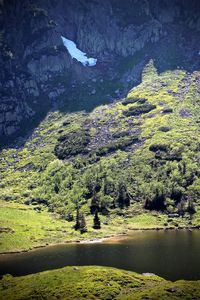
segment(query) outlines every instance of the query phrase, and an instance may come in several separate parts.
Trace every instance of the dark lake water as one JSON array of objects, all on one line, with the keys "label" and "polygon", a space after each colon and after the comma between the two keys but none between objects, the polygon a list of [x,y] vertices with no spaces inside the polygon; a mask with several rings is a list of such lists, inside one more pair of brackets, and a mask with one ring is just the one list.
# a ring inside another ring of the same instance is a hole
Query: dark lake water
[{"label": "dark lake water", "polygon": [[170,280],[186,279],[191,280],[195,280],[200,279],[200,230],[193,230],[192,232],[188,231],[155,231],[135,232],[128,236],[117,241],[88,244],[69,244],[43,248],[26,253],[5,255],[0,255],[0,275],[8,273],[14,276],[24,275],[66,266],[79,265],[95,265],[110,266],[133,271],[140,273],[147,272],[151,272]]}]

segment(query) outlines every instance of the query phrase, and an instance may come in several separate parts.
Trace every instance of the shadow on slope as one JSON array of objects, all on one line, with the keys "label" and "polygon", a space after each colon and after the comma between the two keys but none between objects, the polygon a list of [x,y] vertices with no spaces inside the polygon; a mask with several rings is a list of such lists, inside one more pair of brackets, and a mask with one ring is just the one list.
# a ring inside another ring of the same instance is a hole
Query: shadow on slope
[{"label": "shadow on slope", "polygon": [[64,113],[71,113],[83,111],[89,113],[97,106],[111,103],[115,100],[125,97],[129,90],[141,82],[141,75],[144,67],[150,59],[154,59],[154,64],[159,73],[181,69],[187,72],[192,72],[200,69],[200,57],[199,53],[200,47],[198,41],[198,32],[193,31],[181,25],[177,30],[177,25],[168,25],[164,36],[156,43],[149,43],[144,46],[142,50],[136,52],[133,56],[123,57],[114,57],[112,61],[106,64],[99,63],[95,69],[89,71],[90,75],[87,80],[81,81],[80,79],[82,74],[88,70],[84,67],[79,65],[78,81],[76,78],[77,72],[76,67],[78,63],[74,62],[74,71],[72,68],[72,77],[68,76],[70,80],[66,80],[66,73],[54,80],[54,89],[59,81],[65,79],[65,93],[60,96],[54,101],[42,98],[39,107],[35,107],[36,113],[32,119],[27,120],[22,123],[20,131],[15,135],[9,137],[1,138],[1,147],[3,148],[7,146],[16,148],[21,147],[31,136],[34,130],[46,116],[48,112],[58,110]]}]

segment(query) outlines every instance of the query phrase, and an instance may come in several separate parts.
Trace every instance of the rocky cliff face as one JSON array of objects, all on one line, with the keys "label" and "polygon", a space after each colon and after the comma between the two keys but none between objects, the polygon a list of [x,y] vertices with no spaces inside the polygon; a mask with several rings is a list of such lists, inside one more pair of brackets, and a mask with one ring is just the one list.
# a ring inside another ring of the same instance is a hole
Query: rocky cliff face
[{"label": "rocky cliff face", "polygon": [[[158,69],[162,70],[178,68],[194,69],[200,66],[198,53],[200,49],[198,38],[200,27],[200,16],[199,1],[174,0],[170,1],[130,0],[123,1],[113,0],[79,0],[57,1],[53,0],[37,1],[4,0],[0,2],[0,46],[1,50],[0,61],[0,137],[14,137],[21,134],[25,128],[30,128],[49,110],[56,107],[73,110],[93,108],[97,102],[109,101],[117,97],[121,97],[128,89],[139,81],[142,69],[149,59],[153,58]],[[72,60],[61,39],[61,35],[74,41],[81,50],[98,59],[96,67],[85,67],[76,61]]]}]

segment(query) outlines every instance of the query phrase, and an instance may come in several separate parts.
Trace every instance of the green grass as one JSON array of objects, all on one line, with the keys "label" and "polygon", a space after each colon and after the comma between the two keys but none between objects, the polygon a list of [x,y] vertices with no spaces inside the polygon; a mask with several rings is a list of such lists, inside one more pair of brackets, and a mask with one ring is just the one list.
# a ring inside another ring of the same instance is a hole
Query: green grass
[{"label": "green grass", "polygon": [[2,232],[0,236],[0,252],[19,251],[32,249],[34,247],[43,246],[54,243],[58,243],[66,240],[66,234],[69,238],[71,231],[70,224],[59,219],[53,214],[50,215],[47,211],[36,212],[33,208],[26,205],[19,204],[15,203],[8,203],[1,201],[0,216],[0,225],[1,229],[10,229],[10,232]]},{"label": "green grass", "polygon": [[[156,212],[152,213],[145,211],[137,205],[123,210],[116,209],[108,216],[100,215],[101,225],[101,230],[97,230],[93,229],[93,216],[87,215],[86,219],[87,227],[87,232],[83,234],[73,229],[76,220],[70,222],[60,218],[60,215],[53,213],[49,213],[45,207],[39,212],[33,209],[39,206],[21,204],[10,202],[0,201],[0,253],[4,253],[24,251],[30,250],[37,247],[41,247],[54,244],[70,242],[85,241],[93,240],[110,237],[122,234],[127,234],[131,230],[140,230],[174,228],[178,227],[175,225],[178,221],[179,227],[184,228],[188,226],[188,220],[176,218],[168,222],[168,218],[165,214],[161,214]],[[199,218],[195,218],[193,222],[194,225],[199,223]],[[118,215],[123,212],[124,216]]]},{"label": "green grass", "polygon": [[140,275],[136,273],[107,267],[89,266],[84,267],[66,267],[61,269],[39,273],[21,277],[13,277],[10,275],[5,275],[0,282],[0,295],[1,299],[18,300],[27,299],[100,299],[104,300],[119,299],[163,299],[174,300],[181,299],[185,300],[192,299],[199,299],[200,295],[200,281],[181,281],[173,282],[167,281],[157,276],[148,276]]}]

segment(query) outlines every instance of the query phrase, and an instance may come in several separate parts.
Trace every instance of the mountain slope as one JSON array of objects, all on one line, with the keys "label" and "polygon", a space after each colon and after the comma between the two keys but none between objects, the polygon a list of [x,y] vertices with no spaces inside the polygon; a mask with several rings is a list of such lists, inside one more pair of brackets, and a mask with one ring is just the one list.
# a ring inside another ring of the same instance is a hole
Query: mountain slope
[{"label": "mountain slope", "polygon": [[[1,26],[0,37],[0,94],[1,98],[0,115],[0,128],[1,144],[10,142],[16,137],[29,133],[31,128],[34,129],[50,110],[55,107],[61,111],[79,111],[83,109],[89,111],[98,105],[104,103],[110,103],[113,99],[121,97],[127,93],[129,89],[140,82],[141,74],[143,68],[150,58],[154,59],[159,72],[181,68],[188,71],[199,70],[199,39],[200,21],[199,17],[200,7],[198,0],[180,0],[164,1],[136,0],[127,0],[123,2],[116,0],[95,1],[91,0],[61,1],[50,0],[46,1],[18,0],[6,0],[0,2],[0,22]],[[80,50],[97,59],[97,63],[94,67],[84,66],[72,58],[63,44],[61,35],[74,41]]]},{"label": "mountain slope", "polygon": [[23,147],[19,146],[2,150],[1,155],[1,182],[0,199],[8,201],[12,201],[45,207],[51,212],[56,212],[72,225],[76,222],[77,212],[84,215],[87,223],[88,218],[88,231],[92,228],[91,217],[97,209],[103,228],[112,223],[112,218],[116,217],[118,224],[127,223],[130,227],[134,217],[149,212],[161,218],[162,226],[169,227],[180,226],[199,226],[200,199],[199,158],[199,126],[200,76],[199,72],[188,73],[180,70],[170,71],[158,74],[151,60],[143,72],[141,84],[130,91],[126,98],[109,105],[98,107],[90,113],[83,112],[70,114],[63,114],[59,112],[51,112],[47,117],[38,127]]}]

